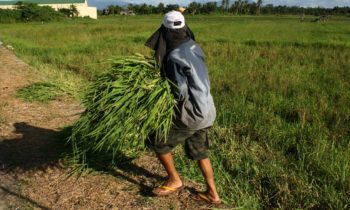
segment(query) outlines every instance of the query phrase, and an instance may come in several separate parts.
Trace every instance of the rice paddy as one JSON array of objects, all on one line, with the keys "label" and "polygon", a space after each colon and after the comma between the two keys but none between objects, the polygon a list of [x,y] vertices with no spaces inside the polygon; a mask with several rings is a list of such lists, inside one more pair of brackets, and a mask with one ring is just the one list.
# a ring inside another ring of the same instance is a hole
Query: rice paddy
[{"label": "rice paddy", "polygon": [[[350,19],[343,17],[335,18],[325,23],[300,22],[298,17],[288,16],[251,17],[217,16],[187,16],[187,22],[193,31],[206,56],[213,95],[218,115],[215,126],[210,130],[211,155],[220,194],[225,201],[247,209],[348,209],[350,205],[350,62]],[[90,20],[76,20],[53,23],[1,24],[0,40],[14,47],[15,54],[47,75],[49,83],[55,83],[58,73],[67,74],[65,81],[58,80],[61,89],[77,93],[86,91],[85,85],[102,73],[110,69],[108,59],[114,56],[125,56],[137,53],[152,55],[151,51],[144,46],[144,42],[161,24],[161,16],[114,17],[102,18],[96,21]],[[195,164],[184,158],[178,149],[176,157],[177,168],[188,178],[199,182],[203,179]]]}]

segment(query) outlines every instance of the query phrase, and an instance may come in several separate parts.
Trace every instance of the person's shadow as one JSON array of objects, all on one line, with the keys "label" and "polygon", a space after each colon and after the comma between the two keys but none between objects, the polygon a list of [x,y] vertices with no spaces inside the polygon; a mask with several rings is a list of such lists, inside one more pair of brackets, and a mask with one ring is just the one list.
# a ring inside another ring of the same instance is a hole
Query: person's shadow
[{"label": "person's shadow", "polygon": [[5,171],[22,170],[20,171],[35,170],[42,170],[48,167],[56,164],[61,157],[62,151],[63,153],[65,147],[63,141],[58,141],[57,136],[58,132],[54,130],[36,127],[28,124],[24,122],[14,123],[15,130],[14,132],[16,137],[12,138],[0,138],[0,164],[1,170]]},{"label": "person's shadow", "polygon": [[[8,138],[0,137],[0,171],[3,173],[16,172],[35,171],[40,170],[44,171],[49,167],[63,167],[60,163],[71,152],[71,145],[67,144],[67,138],[70,134],[71,130],[70,128],[66,128],[59,131],[33,126],[25,122],[14,123],[16,137],[12,138]],[[129,182],[139,186],[141,195],[146,196],[151,196],[153,187],[147,185],[142,181],[132,178],[136,175],[143,178],[141,180],[148,178],[160,180],[163,178],[157,174],[151,172],[146,169],[136,165],[129,160],[120,165],[115,166],[119,170],[113,170],[97,166],[93,169],[106,172],[112,175],[123,179]],[[5,186],[0,186],[2,189]]]}]

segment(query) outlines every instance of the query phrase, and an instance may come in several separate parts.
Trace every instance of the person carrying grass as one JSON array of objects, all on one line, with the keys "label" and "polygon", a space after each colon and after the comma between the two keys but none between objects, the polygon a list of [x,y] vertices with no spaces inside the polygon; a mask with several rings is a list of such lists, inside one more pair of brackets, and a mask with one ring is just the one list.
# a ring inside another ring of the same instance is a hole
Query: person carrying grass
[{"label": "person carrying grass", "polygon": [[174,165],[173,158],[171,151],[179,144],[184,144],[186,154],[190,159],[197,160],[207,185],[207,190],[194,196],[194,199],[208,202],[214,204],[220,204],[220,199],[215,186],[213,170],[207,152],[209,145],[207,132],[208,128],[212,126],[216,116],[216,111],[212,97],[210,93],[210,85],[207,68],[204,59],[204,55],[199,45],[195,42],[195,38],[192,32],[185,23],[185,19],[181,12],[176,11],[172,11],[165,14],[162,25],[147,41],[145,45],[149,47],[155,51],[155,58],[161,67],[161,74],[169,79],[172,84],[172,93],[177,103],[173,116],[173,125],[166,139],[149,138],[147,145],[151,147],[155,152],[159,160],[164,167],[168,175],[168,179],[160,186],[153,190],[154,195],[159,196],[164,196],[172,194],[179,191],[185,187]]}]

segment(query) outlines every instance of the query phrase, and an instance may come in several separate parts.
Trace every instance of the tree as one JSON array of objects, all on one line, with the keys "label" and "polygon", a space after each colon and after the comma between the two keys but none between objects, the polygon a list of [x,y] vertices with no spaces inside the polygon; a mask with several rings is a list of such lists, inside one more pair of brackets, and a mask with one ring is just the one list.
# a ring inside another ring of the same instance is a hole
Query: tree
[{"label": "tree", "polygon": [[63,14],[67,17],[70,17],[71,13],[70,9],[64,8],[60,8],[58,11]]},{"label": "tree", "polygon": [[159,3],[157,7],[156,6],[156,10],[158,14],[162,14],[165,13],[165,7],[163,3]]},{"label": "tree", "polygon": [[207,2],[206,4],[202,5],[201,9],[201,13],[209,14],[214,13],[217,11],[217,2]]},{"label": "tree", "polygon": [[130,11],[134,11],[135,10],[135,6],[138,6],[136,5],[131,4],[133,3],[129,3],[127,7],[127,10]]},{"label": "tree", "polygon": [[190,14],[193,14],[200,13],[202,5],[200,3],[194,2],[192,2],[188,5],[187,10]]},{"label": "tree", "polygon": [[166,4],[165,12],[168,12],[173,10],[177,10],[179,7],[179,5],[177,4],[168,4],[167,6]]},{"label": "tree", "polygon": [[78,17],[79,15],[79,11],[78,11],[76,6],[74,5],[70,5],[70,16],[73,17]]},{"label": "tree", "polygon": [[37,4],[31,3],[25,3],[17,6],[17,9],[20,11],[21,15],[21,20],[24,21],[47,21],[58,20],[65,15],[62,14],[62,13],[55,11],[52,7],[48,6],[38,6]]},{"label": "tree", "polygon": [[232,5],[230,9],[230,13],[231,12],[237,15],[238,14],[239,14],[240,1],[238,0],[236,0]]},{"label": "tree", "polygon": [[107,11],[103,12],[107,15],[120,14],[120,13],[122,10],[122,8],[120,6],[116,5],[110,5],[107,7]]},{"label": "tree", "polygon": [[257,6],[256,14],[258,14],[259,16],[263,2],[263,0],[257,0],[256,6]]},{"label": "tree", "polygon": [[241,1],[241,13],[245,14],[249,14],[250,10],[250,5],[248,0],[243,0],[245,1]]},{"label": "tree", "polygon": [[244,3],[242,0],[236,0],[233,5],[233,9],[235,14],[241,14],[243,13],[243,9]]},{"label": "tree", "polygon": [[221,3],[222,10],[223,12],[227,12],[229,7],[229,0],[222,0],[222,5]]},{"label": "tree", "polygon": [[139,10],[135,12],[137,12],[139,14],[150,14],[151,12],[151,7],[150,7],[146,4],[142,4],[139,8]]}]

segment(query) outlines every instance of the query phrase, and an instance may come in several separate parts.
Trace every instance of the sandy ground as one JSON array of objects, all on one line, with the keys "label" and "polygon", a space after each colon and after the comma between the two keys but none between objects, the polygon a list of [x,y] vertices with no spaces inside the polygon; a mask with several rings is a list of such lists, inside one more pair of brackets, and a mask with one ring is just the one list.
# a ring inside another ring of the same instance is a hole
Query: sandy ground
[{"label": "sandy ground", "polygon": [[62,166],[61,159],[65,146],[57,134],[60,128],[69,125],[76,120],[82,109],[78,102],[68,98],[61,98],[45,104],[41,103],[27,103],[15,97],[16,90],[28,84],[35,79],[36,71],[20,60],[10,51],[0,46],[0,209],[124,209],[206,209],[210,206],[193,201],[190,197],[200,185],[185,180],[186,188],[179,193],[163,198],[156,198],[152,196],[151,191],[154,186],[158,185],[164,180],[165,174],[155,157],[151,155],[142,157],[123,167],[116,168],[113,172],[98,172],[80,177],[67,177],[70,169]]}]

